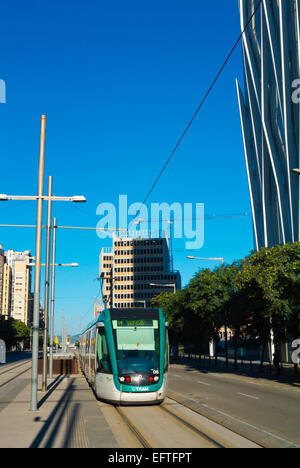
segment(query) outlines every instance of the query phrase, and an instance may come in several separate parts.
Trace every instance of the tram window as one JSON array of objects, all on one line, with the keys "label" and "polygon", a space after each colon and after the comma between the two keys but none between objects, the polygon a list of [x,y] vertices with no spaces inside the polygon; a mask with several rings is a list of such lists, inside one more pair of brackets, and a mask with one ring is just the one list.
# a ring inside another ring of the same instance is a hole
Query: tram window
[{"label": "tram window", "polygon": [[160,346],[159,341],[159,327],[158,320],[135,320],[123,319],[121,320],[112,320],[113,330],[116,349],[116,355],[119,372],[135,372],[136,366],[142,365],[145,369],[152,370],[150,369],[159,370],[159,350]]},{"label": "tram window", "polygon": [[86,354],[89,354],[90,344],[90,333],[89,331],[86,335]]},{"label": "tram window", "polygon": [[95,353],[95,343],[96,333],[96,329],[93,329],[91,333],[91,348],[90,352],[93,357],[94,357]]},{"label": "tram window", "polygon": [[107,373],[111,373],[111,366],[110,362],[109,353],[106,336],[105,336],[104,332],[100,331],[99,331],[97,343],[97,348],[98,368],[98,372]]},{"label": "tram window", "polygon": [[169,346],[168,331],[166,330],[165,348],[165,359],[164,368],[164,372],[166,372],[168,371],[169,361]]}]

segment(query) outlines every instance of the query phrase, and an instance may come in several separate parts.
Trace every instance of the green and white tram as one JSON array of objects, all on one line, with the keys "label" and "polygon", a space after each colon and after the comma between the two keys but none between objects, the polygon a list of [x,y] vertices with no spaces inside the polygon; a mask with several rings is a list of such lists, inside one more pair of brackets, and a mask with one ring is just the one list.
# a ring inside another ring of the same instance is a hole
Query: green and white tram
[{"label": "green and white tram", "polygon": [[166,396],[169,359],[168,335],[166,319],[162,311],[158,309],[106,309],[90,324],[80,337],[80,363],[85,376],[93,387],[98,398],[117,405],[160,404]]}]

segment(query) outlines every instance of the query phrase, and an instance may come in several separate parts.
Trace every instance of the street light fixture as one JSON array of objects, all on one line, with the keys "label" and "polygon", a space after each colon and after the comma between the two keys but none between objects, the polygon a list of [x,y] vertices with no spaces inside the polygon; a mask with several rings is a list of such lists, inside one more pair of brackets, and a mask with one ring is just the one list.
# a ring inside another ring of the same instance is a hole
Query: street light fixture
[{"label": "street light fixture", "polygon": [[[52,267],[54,266],[56,267],[58,266],[62,266],[66,267],[64,266],[75,267],[79,267],[79,264],[77,263],[57,263],[53,264],[48,265]],[[35,267],[35,264],[28,264],[27,266],[31,267]],[[46,266],[46,264],[41,264],[41,266]]]},{"label": "street light fixture", "polygon": [[36,195],[32,196],[22,196],[14,195],[0,194],[0,201],[6,201],[10,200],[15,201],[34,201],[38,200],[47,201],[70,201],[76,203],[84,203],[88,200],[83,196],[72,196],[70,197],[49,195],[41,196]]},{"label": "street light fixture", "polygon": [[292,172],[298,175],[300,175],[300,169],[296,168],[292,170]]},{"label": "street light fixture", "polygon": [[[101,291],[102,299],[104,304],[104,308],[106,309],[108,305],[108,303],[109,297],[105,294],[103,294],[103,290],[104,280],[111,279],[111,277],[104,274],[106,273],[102,272],[101,272],[100,276],[96,279],[100,281],[101,281]],[[111,298],[112,296],[112,290],[111,292]],[[111,287],[112,289],[112,284]]]},{"label": "street light fixture", "polygon": [[73,196],[72,198],[72,202],[77,203],[84,203],[86,202],[86,198],[83,196]]},{"label": "street light fixture", "polygon": [[200,257],[188,256],[185,258],[195,260],[203,260],[214,261],[218,261],[222,262],[223,266],[224,264],[224,258],[222,257],[220,257],[206,258]]}]

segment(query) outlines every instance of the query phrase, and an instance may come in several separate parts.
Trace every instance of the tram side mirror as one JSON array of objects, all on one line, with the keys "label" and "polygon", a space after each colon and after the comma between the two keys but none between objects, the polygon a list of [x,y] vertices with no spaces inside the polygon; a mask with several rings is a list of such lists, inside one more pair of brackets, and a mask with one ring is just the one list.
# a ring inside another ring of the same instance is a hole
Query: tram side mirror
[{"label": "tram side mirror", "polygon": [[169,322],[165,322],[166,329],[167,328],[169,328]]},{"label": "tram side mirror", "polygon": [[104,324],[100,322],[98,324],[97,322],[97,326],[98,332],[102,335],[104,335],[105,331]]}]

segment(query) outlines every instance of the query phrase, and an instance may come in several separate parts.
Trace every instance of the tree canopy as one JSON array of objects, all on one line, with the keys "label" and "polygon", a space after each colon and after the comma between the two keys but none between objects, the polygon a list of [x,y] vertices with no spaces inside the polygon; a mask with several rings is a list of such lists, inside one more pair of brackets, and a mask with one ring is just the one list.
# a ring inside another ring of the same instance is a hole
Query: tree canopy
[{"label": "tree canopy", "polygon": [[175,294],[171,293],[163,294],[154,299],[154,304],[162,308],[166,315],[169,322],[172,338],[184,344],[191,343],[196,343],[204,339],[218,339],[220,328],[227,327],[233,330],[236,339],[242,337],[256,340],[261,344],[265,344],[270,340],[271,330],[274,336],[275,343],[290,341],[300,336],[300,242],[273,247],[269,249],[264,248],[258,252],[252,252],[247,258],[229,265],[224,265],[213,270],[207,269],[200,270],[183,290],[179,291]]}]

